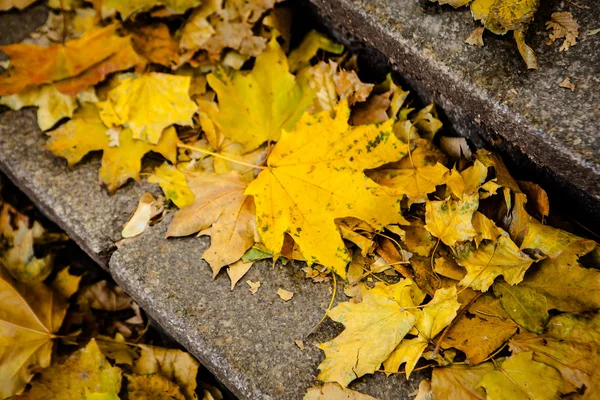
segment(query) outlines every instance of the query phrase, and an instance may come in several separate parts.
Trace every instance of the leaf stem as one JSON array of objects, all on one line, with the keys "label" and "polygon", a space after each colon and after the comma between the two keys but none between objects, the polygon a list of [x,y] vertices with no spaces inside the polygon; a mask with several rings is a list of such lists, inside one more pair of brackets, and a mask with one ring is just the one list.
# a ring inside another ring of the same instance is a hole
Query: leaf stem
[{"label": "leaf stem", "polygon": [[216,157],[233,163],[259,169],[266,169],[267,167],[256,165],[242,161],[238,160],[216,153],[197,147],[181,143],[178,143],[177,146],[181,148],[185,148],[191,150]]}]

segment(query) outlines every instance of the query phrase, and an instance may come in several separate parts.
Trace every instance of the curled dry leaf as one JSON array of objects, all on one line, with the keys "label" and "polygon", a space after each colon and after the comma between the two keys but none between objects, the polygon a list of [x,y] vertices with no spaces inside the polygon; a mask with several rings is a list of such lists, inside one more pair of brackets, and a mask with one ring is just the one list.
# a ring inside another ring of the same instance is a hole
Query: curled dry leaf
[{"label": "curled dry leaf", "polygon": [[248,284],[249,288],[248,290],[253,294],[256,294],[261,285],[261,282],[257,281],[258,282],[254,282],[250,280],[247,280],[246,283]]},{"label": "curled dry leaf", "polygon": [[546,23],[546,30],[553,30],[549,35],[550,40],[549,44],[558,39],[564,38],[563,42],[560,48],[560,51],[567,51],[571,46],[575,45],[579,34],[579,24],[574,20],[573,15],[569,12],[556,12],[551,15],[551,20]]},{"label": "curled dry leaf", "polygon": [[107,280],[102,280],[84,288],[78,296],[78,304],[85,304],[94,309],[108,311],[117,311],[124,310],[131,307],[133,300],[118,286],[110,284]]},{"label": "curled dry leaf", "polygon": [[157,210],[156,199],[151,194],[146,192],[141,197],[138,203],[138,205],[135,211],[123,228],[122,233],[123,238],[131,238],[140,235],[149,225],[150,219],[157,215]]}]

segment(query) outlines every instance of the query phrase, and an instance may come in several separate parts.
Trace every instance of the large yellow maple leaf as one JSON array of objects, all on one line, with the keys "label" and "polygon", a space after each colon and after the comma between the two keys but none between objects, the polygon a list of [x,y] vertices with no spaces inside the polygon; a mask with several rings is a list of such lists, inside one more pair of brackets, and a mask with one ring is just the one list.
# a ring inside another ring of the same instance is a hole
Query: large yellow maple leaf
[{"label": "large yellow maple leaf", "polygon": [[457,300],[457,293],[456,286],[451,286],[453,287],[438,289],[433,298],[422,310],[414,310],[413,312],[416,316],[416,321],[415,328],[412,332],[419,334],[416,338],[403,340],[398,346],[384,362],[384,367],[387,372],[393,372],[398,371],[399,367],[402,363],[406,362],[405,372],[408,379],[417,362],[426,348],[433,338],[452,322],[455,317],[460,306]]},{"label": "large yellow maple leaf", "polygon": [[30,86],[53,82],[78,75],[93,66],[108,58],[130,44],[128,37],[120,37],[115,34],[118,25],[111,25],[104,28],[92,30],[80,38],[69,41],[63,45],[54,45],[47,48],[29,44],[16,44],[4,46],[0,46],[0,50],[7,54],[10,58],[10,66],[0,77],[0,95],[8,95],[18,93]]},{"label": "large yellow maple leaf", "polygon": [[245,145],[248,150],[253,150],[266,141],[278,141],[283,129],[290,131],[312,101],[314,93],[305,84],[297,82],[293,74],[289,72],[288,62],[274,35],[267,48],[256,60],[253,70],[248,74],[220,69],[208,76],[208,83],[217,94],[219,101],[219,111],[215,117],[215,121],[221,131],[227,138]]},{"label": "large yellow maple leaf", "polygon": [[325,352],[325,359],[319,366],[320,372],[318,379],[325,382],[336,382],[345,387],[353,380],[366,374],[373,373],[390,354],[415,324],[416,318],[407,308],[415,307],[411,294],[413,284],[411,280],[406,279],[396,284],[386,286],[380,284],[373,289],[364,292],[362,302],[358,303],[343,302],[327,313],[329,317],[336,321],[344,324],[346,329],[337,337],[331,341],[317,345]]},{"label": "large yellow maple leaf", "polygon": [[107,134],[108,130],[100,119],[97,108],[92,104],[85,103],[75,114],[72,120],[53,131],[49,132],[50,137],[46,146],[55,155],[66,158],[70,166],[78,162],[89,152],[103,150],[102,165],[99,172],[101,182],[105,183],[111,194],[131,178],[138,180],[143,156],[150,150],[161,154],[171,162],[175,162],[177,153],[177,135],[173,127],[167,128],[158,143],[154,145],[141,140],[134,139],[131,130],[126,128],[118,132],[118,146],[111,142]]},{"label": "large yellow maple leaf", "polygon": [[210,265],[213,271],[214,278],[222,268],[239,260],[243,255],[255,242],[255,209],[252,197],[244,195],[247,185],[238,173],[232,172],[223,175],[209,174],[193,174],[188,179],[189,187],[194,194],[195,199],[193,203],[180,209],[175,215],[168,229],[167,236],[185,236],[198,232],[211,236],[211,245],[202,256]]},{"label": "large yellow maple leaf", "polygon": [[52,350],[52,342],[63,321],[68,306],[58,294],[54,293],[42,283],[31,286],[22,285],[17,283],[0,270],[0,397],[5,398],[20,393],[33,376],[30,367],[37,366],[44,368],[50,365]]},{"label": "large yellow maple leaf", "polygon": [[139,76],[124,78],[117,87],[111,90],[106,101],[98,104],[102,121],[108,126],[124,126],[130,129],[134,139],[140,139],[153,144],[158,144],[164,129],[174,124],[192,126],[192,116],[197,112],[197,106],[189,97],[188,92],[192,78],[185,76],[178,76],[160,73],[147,73]]},{"label": "large yellow maple leaf", "polygon": [[257,212],[257,227],[262,241],[269,250],[276,254],[281,252],[285,232],[293,237],[309,264],[317,262],[333,270],[345,278],[345,269],[350,257],[334,221],[335,218],[356,217],[375,227],[381,228],[388,224],[396,223],[409,224],[402,216],[400,206],[401,197],[388,195],[373,181],[365,175],[364,171],[401,158],[406,154],[406,147],[392,132],[392,120],[377,125],[349,126],[348,121],[350,111],[345,100],[338,105],[335,120],[325,111],[313,116],[306,113],[291,132],[285,131],[268,159],[268,165],[248,187],[246,194],[254,196]]}]

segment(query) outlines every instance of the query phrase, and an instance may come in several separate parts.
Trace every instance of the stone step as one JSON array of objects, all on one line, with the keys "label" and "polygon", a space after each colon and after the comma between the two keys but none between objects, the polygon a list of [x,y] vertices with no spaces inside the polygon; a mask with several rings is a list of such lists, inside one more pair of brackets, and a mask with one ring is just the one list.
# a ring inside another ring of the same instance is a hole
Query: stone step
[{"label": "stone step", "polygon": [[[315,10],[325,21],[336,38],[366,54],[364,65],[368,67],[372,59],[378,57],[370,49],[365,50],[365,42],[378,50],[425,103],[435,102],[459,135],[468,137],[478,146],[493,149],[501,154],[517,178],[534,180],[549,190],[553,206],[562,205],[561,213],[572,216],[589,227],[600,223],[600,35],[585,35],[590,31],[600,28],[600,2],[596,0],[580,0],[576,2],[541,1],[539,10],[527,34],[527,42],[537,54],[539,71],[527,71],[511,35],[498,36],[486,31],[484,38],[485,46],[481,48],[465,44],[465,40],[476,27],[467,6],[457,10],[425,0],[390,1],[386,0],[310,0]],[[545,24],[552,12],[570,11],[580,26],[578,43],[565,52],[559,52],[561,40],[549,46]],[[559,87],[559,83],[567,76],[577,85],[574,91]]]}]

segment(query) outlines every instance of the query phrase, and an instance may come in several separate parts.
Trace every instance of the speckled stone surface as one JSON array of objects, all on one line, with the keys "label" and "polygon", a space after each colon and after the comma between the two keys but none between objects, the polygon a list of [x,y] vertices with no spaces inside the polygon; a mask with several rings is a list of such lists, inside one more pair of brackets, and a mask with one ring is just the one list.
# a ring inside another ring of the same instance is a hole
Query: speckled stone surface
[{"label": "speckled stone surface", "polygon": [[[5,45],[18,42],[28,37],[29,33],[33,31],[39,26],[46,22],[48,15],[48,8],[43,4],[35,4],[22,11],[14,9],[6,12],[0,12],[0,45]],[[0,59],[4,59],[3,54],[0,54]]]},{"label": "speckled stone surface", "polygon": [[[544,186],[551,187],[557,200],[567,191],[572,194],[568,206],[572,211],[583,212],[582,218],[594,217],[600,222],[600,107],[600,35],[586,35],[588,31],[600,28],[600,2],[596,0],[580,0],[576,2],[558,1],[543,1],[527,36],[527,43],[537,52],[539,71],[527,71],[510,33],[502,38],[487,31],[484,35],[485,47],[470,46],[464,42],[476,25],[467,6],[457,10],[425,0],[310,0],[346,42],[349,36],[372,45],[390,59],[391,64],[425,102],[435,101],[458,133],[471,138],[476,145],[486,145],[501,151],[520,174],[528,179],[534,178]],[[556,11],[570,11],[580,26],[580,36],[577,44],[565,52],[558,52],[562,40],[547,46],[548,36],[544,25]],[[559,83],[568,76],[576,86],[575,92],[559,87]]]},{"label": "speckled stone surface", "polygon": [[99,157],[87,157],[84,162],[72,168],[68,167],[66,161],[53,156],[43,148],[46,138],[37,126],[34,109],[30,108],[19,112],[11,111],[0,112],[0,168],[23,192],[27,194],[46,215],[69,234],[92,258],[102,266],[106,267],[111,253],[115,248],[114,243],[122,238],[120,234],[123,225],[135,209],[140,196],[146,191],[158,192],[155,185],[146,184],[140,185],[131,183],[111,197],[98,182]]},{"label": "speckled stone surface", "polygon": [[[316,284],[306,279],[298,266],[273,267],[270,261],[256,263],[232,292],[228,276],[223,272],[212,282],[210,268],[202,259],[202,254],[209,244],[209,237],[164,239],[168,220],[144,232],[138,239],[119,248],[111,258],[110,269],[116,281],[170,334],[190,351],[240,398],[257,399],[301,399],[308,387],[314,385],[322,353],[314,344],[333,338],[340,330],[329,320],[310,333],[319,321],[330,300],[331,283]],[[386,378],[382,373],[366,377],[352,384],[351,388],[384,399],[406,399],[417,387],[422,374],[415,373],[408,382],[402,374]],[[285,302],[276,295],[279,287],[294,292],[293,300]],[[256,295],[251,294],[246,283],[247,279],[262,282]],[[294,342],[297,339],[304,340],[305,349],[301,351]],[[338,294],[338,300],[346,299],[343,294]]]}]

